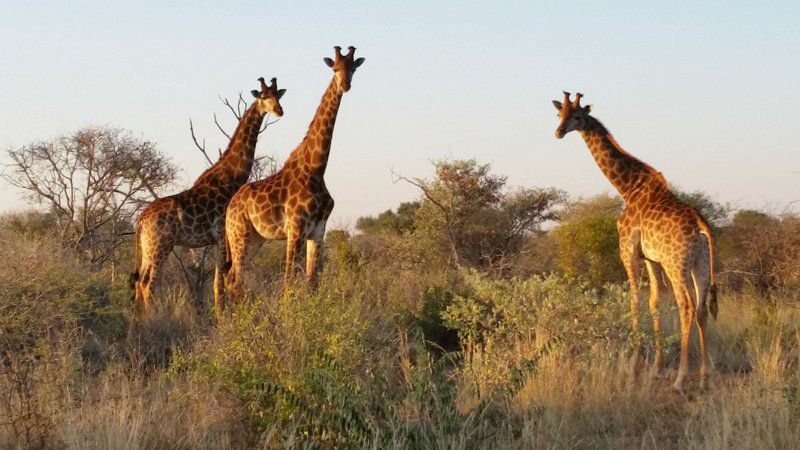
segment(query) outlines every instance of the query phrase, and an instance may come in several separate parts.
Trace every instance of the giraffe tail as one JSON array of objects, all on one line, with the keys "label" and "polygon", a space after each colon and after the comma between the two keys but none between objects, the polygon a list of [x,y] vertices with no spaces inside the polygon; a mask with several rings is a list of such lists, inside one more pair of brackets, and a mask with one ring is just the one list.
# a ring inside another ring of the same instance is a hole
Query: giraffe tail
[{"label": "giraffe tail", "polygon": [[141,233],[141,227],[137,220],[135,227],[134,240],[134,271],[130,274],[129,281],[130,287],[135,290],[135,283],[140,279],[141,261],[142,261],[140,237]]},{"label": "giraffe tail", "polygon": [[713,318],[716,319],[718,311],[717,290],[717,286],[715,282],[715,273],[714,269],[715,253],[715,245],[713,235],[710,227],[706,221],[698,214],[698,225],[700,228],[700,233],[705,235],[706,237],[709,249],[709,268],[710,276],[709,297],[708,308]]},{"label": "giraffe tail", "polygon": [[226,230],[223,231],[223,235],[225,251],[225,261],[223,265],[223,274],[227,274],[230,269],[232,265],[232,260],[230,246]]}]

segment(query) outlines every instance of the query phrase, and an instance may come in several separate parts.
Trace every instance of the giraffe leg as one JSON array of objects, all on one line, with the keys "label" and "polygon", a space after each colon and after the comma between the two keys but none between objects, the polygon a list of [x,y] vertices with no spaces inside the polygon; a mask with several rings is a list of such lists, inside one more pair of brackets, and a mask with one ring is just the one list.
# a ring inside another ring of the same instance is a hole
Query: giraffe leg
[{"label": "giraffe leg", "polygon": [[659,298],[660,300],[659,284],[660,266],[656,263],[649,260],[644,260],[647,268],[650,286],[649,307],[652,317],[655,342],[655,354],[653,366],[653,375],[657,375],[663,367],[663,340],[660,319],[660,311]]},{"label": "giraffe leg", "polygon": [[692,282],[690,269],[685,264],[674,270],[668,271],[668,276],[673,286],[676,301],[678,305],[681,333],[680,344],[681,350],[679,367],[677,376],[673,386],[676,390],[682,392],[683,381],[688,373],[688,355],[692,324],[695,314],[695,305],[689,288]]},{"label": "giraffe leg", "polygon": [[153,293],[157,282],[161,275],[160,271],[172,248],[172,246],[163,245],[156,249],[153,255],[151,255],[147,262],[143,264],[143,274],[139,288],[141,291],[141,303],[138,305],[139,309],[139,317],[151,315]]},{"label": "giraffe leg", "polygon": [[150,264],[143,259],[143,261],[138,272],[138,278],[135,282],[134,287],[134,319],[138,321],[149,314],[149,299],[146,300],[143,286],[144,284],[144,275],[150,273]]},{"label": "giraffe leg", "polygon": [[230,266],[224,276],[225,296],[224,301],[220,306],[217,314],[218,320],[228,302],[236,303],[242,300],[242,293],[241,279],[243,260],[239,242],[231,240],[231,257]]},{"label": "giraffe leg", "polygon": [[157,223],[153,218],[142,220],[137,244],[141,259],[134,285],[134,320],[138,321],[150,315],[153,289],[159,275],[159,270],[172,248],[171,234],[170,230],[157,229]]},{"label": "giraffe leg", "polygon": [[227,260],[227,253],[225,239],[224,219],[217,228],[217,252],[215,264],[215,268],[214,283],[213,287],[214,291],[214,305],[215,315],[219,321],[226,300],[225,295],[224,282],[224,278],[226,270]]},{"label": "giraffe leg", "polygon": [[706,302],[710,287],[709,257],[707,251],[701,251],[700,255],[696,259],[691,274],[695,289],[697,318],[696,319],[698,327],[701,358],[700,367],[700,372],[701,378],[700,385],[701,389],[706,389],[708,382],[708,369],[707,364],[709,360],[707,353],[707,347],[705,330],[708,314],[708,306]]},{"label": "giraffe leg", "polygon": [[630,304],[632,327],[634,338],[634,351],[633,358],[631,362],[631,369],[635,372],[638,365],[638,356],[641,345],[641,340],[639,330],[639,322],[638,301],[639,299],[638,286],[640,274],[638,248],[639,244],[639,238],[638,234],[625,229],[621,227],[617,227],[620,233],[620,257],[627,274],[630,286]]},{"label": "giraffe leg", "polygon": [[248,221],[234,229],[226,230],[226,235],[228,250],[230,253],[230,265],[224,277],[225,293],[227,299],[232,302],[237,303],[242,301],[244,297],[244,275],[248,269],[248,265],[253,254],[255,254],[263,242],[263,239]]},{"label": "giraffe leg", "polygon": [[320,247],[323,243],[325,232],[325,222],[321,222],[316,225],[311,237],[306,241],[306,276],[308,283],[312,286],[316,286],[318,279],[318,273],[322,264],[322,259],[319,254]]},{"label": "giraffe leg", "polygon": [[288,287],[294,279],[299,269],[297,261],[299,255],[300,255],[304,240],[299,237],[299,233],[295,229],[287,232],[286,247],[286,253],[284,279],[284,288]]}]

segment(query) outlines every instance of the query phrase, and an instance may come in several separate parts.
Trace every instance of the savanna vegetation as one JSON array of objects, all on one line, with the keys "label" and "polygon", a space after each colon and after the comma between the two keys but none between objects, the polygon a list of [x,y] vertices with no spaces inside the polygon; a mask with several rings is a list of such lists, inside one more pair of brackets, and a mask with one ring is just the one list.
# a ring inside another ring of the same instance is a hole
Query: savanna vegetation
[{"label": "savanna vegetation", "polygon": [[[355,230],[330,230],[326,239],[327,261],[317,290],[298,283],[282,290],[282,243],[265,246],[254,262],[247,300],[231,309],[221,323],[214,323],[209,287],[213,263],[204,251],[179,251],[171,261],[154,315],[134,328],[127,276],[131,261],[131,219],[148,199],[173,189],[175,169],[154,146],[123,131],[98,128],[14,150],[4,177],[30,194],[40,209],[0,217],[0,447],[7,448],[650,448],[797,448],[800,432],[800,215],[733,209],[700,192],[678,192],[712,223],[717,234],[720,316],[709,328],[714,371],[711,390],[699,391],[693,378],[683,396],[670,388],[678,357],[677,316],[670,295],[662,300],[667,369],[659,378],[630,368],[633,345],[625,277],[618,258],[615,221],[622,208],[621,199],[607,195],[576,199],[554,188],[511,188],[505,178],[475,160],[438,161],[427,178],[399,177],[419,188],[419,198],[376,216],[359,218]],[[641,324],[651,323],[643,297]],[[653,346],[641,350],[648,358]]]}]

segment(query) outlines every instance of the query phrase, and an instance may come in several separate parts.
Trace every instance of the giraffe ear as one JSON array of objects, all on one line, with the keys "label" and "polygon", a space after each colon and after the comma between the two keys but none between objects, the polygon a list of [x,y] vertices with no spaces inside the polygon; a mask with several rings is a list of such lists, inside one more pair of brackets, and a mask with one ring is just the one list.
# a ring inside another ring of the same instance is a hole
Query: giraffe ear
[{"label": "giraffe ear", "polygon": [[592,105],[586,105],[584,108],[584,112],[587,114],[591,113]]},{"label": "giraffe ear", "polygon": [[258,98],[260,97],[260,92],[257,90],[251,90],[251,95],[252,93],[253,97]]},{"label": "giraffe ear", "polygon": [[353,66],[353,68],[358,68],[365,60],[365,58],[358,58],[354,61]]},{"label": "giraffe ear", "polygon": [[554,100],[552,102],[555,107],[558,111],[561,111],[562,107],[562,103],[558,101]]},{"label": "giraffe ear", "polygon": [[279,99],[283,96],[286,91],[286,89],[281,89],[277,91],[277,93],[276,97]]},{"label": "giraffe ear", "polygon": [[324,59],[323,57],[324,62],[330,67],[332,68],[334,65],[334,61],[330,58],[325,57]]}]

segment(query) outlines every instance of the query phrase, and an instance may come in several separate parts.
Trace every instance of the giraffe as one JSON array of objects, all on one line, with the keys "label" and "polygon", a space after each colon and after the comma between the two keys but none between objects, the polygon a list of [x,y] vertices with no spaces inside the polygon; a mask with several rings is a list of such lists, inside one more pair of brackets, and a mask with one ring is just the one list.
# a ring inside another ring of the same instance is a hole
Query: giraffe
[{"label": "giraffe", "polygon": [[241,288],[244,266],[266,239],[287,241],[285,261],[284,284],[288,283],[300,269],[297,262],[303,243],[306,243],[306,277],[309,284],[314,284],[321,264],[318,254],[324,237],[327,220],[334,206],[334,202],[326,187],[324,180],[336,118],[343,94],[350,90],[353,73],[364,62],[364,58],[354,58],[355,48],[351,46],[347,55],[342,55],[340,46],[335,46],[335,60],[324,58],[324,62],[333,69],[334,75],[323,96],[305,137],[285,162],[281,170],[268,178],[243,185],[232,199],[226,213],[225,243],[228,257],[226,265],[225,287],[231,300],[241,298]]},{"label": "giraffe", "polygon": [[590,115],[591,105],[580,106],[582,94],[578,93],[574,102],[570,100],[570,93],[564,92],[564,102],[552,101],[559,113],[560,121],[555,133],[558,140],[574,129],[579,132],[601,170],[624,199],[625,208],[617,223],[619,238],[620,256],[628,276],[631,294],[630,304],[634,334],[638,334],[638,291],[640,250],[647,268],[650,284],[649,308],[652,314],[656,345],[654,372],[658,371],[662,364],[661,331],[659,316],[659,275],[663,269],[671,283],[679,309],[681,333],[681,351],[679,368],[673,387],[680,392],[688,370],[688,349],[692,323],[695,318],[699,329],[701,360],[701,388],[705,388],[708,381],[707,357],[705,328],[708,312],[716,319],[718,309],[714,276],[714,239],[709,225],[695,209],[675,197],[662,174],[622,149],[603,125]]},{"label": "giraffe", "polygon": [[194,248],[217,244],[219,252],[216,265],[215,291],[221,288],[221,267],[224,260],[224,214],[227,203],[241,185],[246,183],[252,168],[256,144],[262,122],[266,114],[284,115],[279,101],[286,89],[278,89],[276,79],[272,78],[269,87],[262,78],[258,78],[262,89],[250,91],[255,99],[242,116],[226,150],[215,164],[202,173],[190,188],[177,194],[155,200],[144,209],[137,219],[135,229],[135,267],[131,277],[131,284],[134,291],[134,310],[136,318],[150,313],[153,288],[165,260],[175,245]]}]

